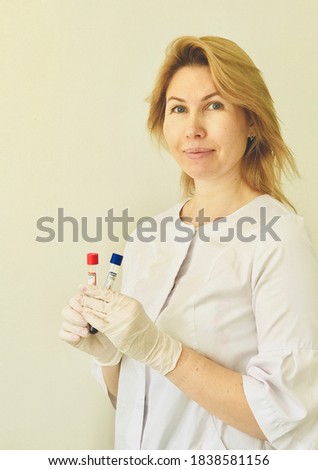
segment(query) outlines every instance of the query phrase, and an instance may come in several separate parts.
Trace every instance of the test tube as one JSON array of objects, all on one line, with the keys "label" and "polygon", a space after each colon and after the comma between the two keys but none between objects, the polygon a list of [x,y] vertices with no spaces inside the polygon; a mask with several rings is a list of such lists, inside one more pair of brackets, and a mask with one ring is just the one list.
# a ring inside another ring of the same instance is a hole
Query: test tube
[{"label": "test tube", "polygon": [[105,289],[111,288],[111,287],[115,280],[120,266],[122,262],[123,258],[123,256],[115,253],[113,253],[110,260],[110,268],[108,273],[106,279],[104,286]]},{"label": "test tube", "polygon": [[[98,253],[88,253],[87,255],[88,275],[88,279],[87,281],[88,285],[97,285],[97,267],[99,263],[99,258]],[[91,334],[95,334],[99,331],[90,325],[89,326],[89,331]]]},{"label": "test tube", "polygon": [[99,263],[99,257],[98,253],[88,253],[87,256],[88,273],[88,277],[87,284],[90,285],[97,285],[97,267]]}]

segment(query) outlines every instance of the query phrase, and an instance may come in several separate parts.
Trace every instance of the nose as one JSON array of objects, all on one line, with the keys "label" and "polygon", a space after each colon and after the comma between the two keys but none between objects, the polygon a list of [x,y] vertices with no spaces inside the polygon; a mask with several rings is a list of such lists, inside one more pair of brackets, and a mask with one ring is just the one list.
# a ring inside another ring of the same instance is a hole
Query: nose
[{"label": "nose", "polygon": [[195,116],[189,117],[189,122],[187,123],[186,132],[186,137],[190,139],[199,139],[205,137],[206,133],[206,131],[201,121],[200,120],[197,115]]}]

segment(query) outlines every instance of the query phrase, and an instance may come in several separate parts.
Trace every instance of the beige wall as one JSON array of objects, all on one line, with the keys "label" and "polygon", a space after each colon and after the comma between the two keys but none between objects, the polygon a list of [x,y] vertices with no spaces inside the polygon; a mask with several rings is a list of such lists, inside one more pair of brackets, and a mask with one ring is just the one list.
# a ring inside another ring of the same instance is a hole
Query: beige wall
[{"label": "beige wall", "polygon": [[286,184],[286,191],[307,221],[307,226],[318,250],[318,224],[316,215],[318,178],[317,137],[317,98],[318,94],[317,37],[318,2],[313,0],[58,0],[0,0],[0,72],[1,254],[0,381],[0,449],[108,449],[112,447],[114,414],[100,387],[91,377],[89,369],[90,360],[58,340],[61,308],[76,291],[78,284],[86,279],[85,256],[88,251],[99,251],[105,264],[112,251],[121,251],[124,243],[105,240],[98,243],[72,242],[71,231],[66,229],[64,242],[39,243],[35,239],[39,232],[36,227],[37,219],[44,216],[57,217],[57,207],[64,208],[65,214],[78,218],[87,216],[93,225],[96,217],[105,215],[111,207],[118,216],[125,207],[135,219],[147,214],[153,214],[176,202],[179,198],[178,170],[168,156],[160,154],[147,136],[145,125],[147,110],[145,99],[150,90],[166,46],[175,37],[183,34],[224,36],[233,39],[248,52],[262,71],[274,98],[285,138],[294,152],[302,175],[302,180]]}]

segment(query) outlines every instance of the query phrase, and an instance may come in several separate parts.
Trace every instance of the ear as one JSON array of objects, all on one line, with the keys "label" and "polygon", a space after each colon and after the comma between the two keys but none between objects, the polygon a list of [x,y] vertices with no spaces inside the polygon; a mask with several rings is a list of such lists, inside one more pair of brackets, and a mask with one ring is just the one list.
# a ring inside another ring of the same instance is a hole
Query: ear
[{"label": "ear", "polygon": [[249,125],[249,132],[248,134],[250,139],[251,139],[252,141],[255,136],[255,128],[254,123],[252,120]]}]

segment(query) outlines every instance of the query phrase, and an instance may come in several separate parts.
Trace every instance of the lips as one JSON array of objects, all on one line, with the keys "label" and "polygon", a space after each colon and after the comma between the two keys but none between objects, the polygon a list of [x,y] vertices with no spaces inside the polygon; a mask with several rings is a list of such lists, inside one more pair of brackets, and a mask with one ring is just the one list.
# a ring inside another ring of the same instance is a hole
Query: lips
[{"label": "lips", "polygon": [[212,154],[215,150],[216,149],[210,148],[206,148],[196,147],[194,148],[188,148],[184,150],[184,152],[188,158],[193,159],[198,159],[206,157]]}]

